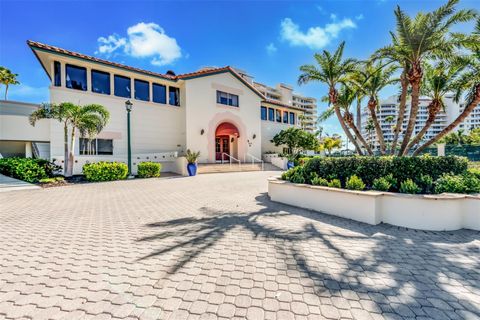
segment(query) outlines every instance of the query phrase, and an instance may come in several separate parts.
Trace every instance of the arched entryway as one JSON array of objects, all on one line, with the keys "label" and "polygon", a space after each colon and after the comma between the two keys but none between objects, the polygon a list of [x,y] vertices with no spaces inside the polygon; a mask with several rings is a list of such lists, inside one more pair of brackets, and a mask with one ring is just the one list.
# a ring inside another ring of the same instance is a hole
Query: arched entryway
[{"label": "arched entryway", "polygon": [[238,159],[238,138],[240,137],[238,128],[233,124],[229,122],[223,122],[217,126],[215,133],[215,159],[217,162],[226,161],[230,161],[230,156]]}]

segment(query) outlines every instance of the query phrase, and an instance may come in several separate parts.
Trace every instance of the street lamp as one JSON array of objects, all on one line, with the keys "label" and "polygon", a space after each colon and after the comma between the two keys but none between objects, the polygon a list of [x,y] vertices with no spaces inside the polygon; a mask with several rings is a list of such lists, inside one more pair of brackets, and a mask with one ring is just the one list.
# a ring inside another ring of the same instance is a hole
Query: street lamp
[{"label": "street lamp", "polygon": [[130,178],[132,174],[131,165],[131,143],[130,124],[130,113],[132,109],[133,105],[133,103],[129,100],[128,99],[125,103],[125,105],[127,113],[127,129],[128,149],[128,175]]}]

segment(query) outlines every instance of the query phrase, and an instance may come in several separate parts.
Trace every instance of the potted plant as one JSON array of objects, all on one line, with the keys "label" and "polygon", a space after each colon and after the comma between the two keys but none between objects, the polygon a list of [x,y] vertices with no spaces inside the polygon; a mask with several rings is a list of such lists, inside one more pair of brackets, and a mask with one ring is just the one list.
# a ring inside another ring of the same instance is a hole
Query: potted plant
[{"label": "potted plant", "polygon": [[296,156],[294,155],[290,155],[288,156],[287,157],[288,161],[287,162],[287,169],[290,169],[294,167],[295,166],[295,162]]},{"label": "potted plant", "polygon": [[200,152],[192,152],[189,148],[186,153],[186,159],[188,163],[187,166],[187,170],[189,174],[189,176],[195,176],[197,171],[197,166],[196,162],[200,155]]}]

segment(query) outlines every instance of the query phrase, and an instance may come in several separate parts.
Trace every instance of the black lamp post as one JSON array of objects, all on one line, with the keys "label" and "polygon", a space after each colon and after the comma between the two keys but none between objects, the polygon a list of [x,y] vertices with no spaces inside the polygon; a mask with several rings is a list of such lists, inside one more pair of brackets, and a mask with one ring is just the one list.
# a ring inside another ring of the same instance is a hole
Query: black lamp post
[{"label": "black lamp post", "polygon": [[133,105],[130,100],[125,101],[125,105],[127,113],[127,129],[128,149],[128,175],[129,177],[132,175],[131,164],[131,135],[130,130],[131,132],[130,123],[130,113],[132,109]]}]

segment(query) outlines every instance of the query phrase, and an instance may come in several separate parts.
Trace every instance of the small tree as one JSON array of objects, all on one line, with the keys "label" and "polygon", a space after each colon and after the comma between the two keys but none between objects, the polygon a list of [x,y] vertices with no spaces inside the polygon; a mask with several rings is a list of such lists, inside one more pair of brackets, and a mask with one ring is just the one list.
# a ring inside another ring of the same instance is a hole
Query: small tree
[{"label": "small tree", "polygon": [[332,150],[334,149],[341,148],[342,144],[341,136],[335,135],[331,137],[326,137],[322,139],[321,143],[320,143],[323,149],[328,151],[328,155],[331,155]]},{"label": "small tree", "polygon": [[5,86],[5,92],[4,99],[7,100],[7,96],[9,85],[15,85],[19,84],[19,80],[18,82],[16,78],[18,75],[13,73],[8,69],[0,66],[0,84],[6,85]]},{"label": "small tree", "polygon": [[298,128],[292,127],[281,131],[275,135],[271,141],[276,146],[286,145],[289,150],[289,158],[294,158],[303,150],[314,150],[318,148],[319,143],[317,139],[314,134],[310,133]]}]

